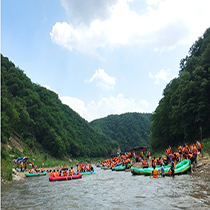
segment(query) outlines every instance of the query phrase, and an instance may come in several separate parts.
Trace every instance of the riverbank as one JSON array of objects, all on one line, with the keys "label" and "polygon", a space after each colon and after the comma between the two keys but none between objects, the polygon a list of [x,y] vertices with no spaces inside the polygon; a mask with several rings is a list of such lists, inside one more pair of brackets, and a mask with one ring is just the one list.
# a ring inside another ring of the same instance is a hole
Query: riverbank
[{"label": "riverbank", "polygon": [[[191,175],[196,176],[200,176],[201,178],[203,177],[210,176],[210,157],[204,157],[198,160],[196,165]],[[13,170],[13,181],[8,181],[1,179],[1,183],[2,185],[6,184],[10,184],[14,181],[22,181],[26,179],[25,172],[17,172],[14,168]],[[54,167],[44,168],[46,172],[49,172],[51,170],[55,170],[55,171],[59,170],[64,166],[56,166]],[[142,162],[135,162],[132,167],[138,168],[142,168]],[[95,163],[91,163],[95,169]],[[149,164],[151,167],[151,160],[149,160]],[[67,166],[67,168],[73,167],[72,166]]]}]

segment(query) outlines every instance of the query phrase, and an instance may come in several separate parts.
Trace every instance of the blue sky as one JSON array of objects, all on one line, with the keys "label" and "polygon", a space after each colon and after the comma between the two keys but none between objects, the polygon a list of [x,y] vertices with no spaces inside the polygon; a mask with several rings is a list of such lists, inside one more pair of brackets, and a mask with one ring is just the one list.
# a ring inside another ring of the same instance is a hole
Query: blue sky
[{"label": "blue sky", "polygon": [[82,117],[89,121],[112,114],[119,114],[130,112],[153,113],[156,108],[166,85],[170,80],[178,76],[180,60],[186,56],[193,43],[200,37],[210,25],[209,0],[85,0],[38,0],[34,1],[22,0],[1,0],[1,53],[13,62],[34,82],[56,92],[63,103],[67,104]]}]

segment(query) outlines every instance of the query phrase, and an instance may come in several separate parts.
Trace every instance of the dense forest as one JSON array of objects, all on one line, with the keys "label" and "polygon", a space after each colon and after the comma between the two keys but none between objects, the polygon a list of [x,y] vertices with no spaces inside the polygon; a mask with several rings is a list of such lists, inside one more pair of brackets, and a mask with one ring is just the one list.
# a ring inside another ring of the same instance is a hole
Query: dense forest
[{"label": "dense forest", "polygon": [[124,113],[126,114],[116,115],[111,115],[107,117],[95,120],[90,123],[93,127],[110,137],[111,139],[115,140],[119,143],[121,151],[125,152],[134,147],[139,146],[150,146],[150,139],[149,135],[151,131],[150,129],[151,123],[151,114],[131,113]]},{"label": "dense forest", "polygon": [[195,142],[196,140],[210,137],[210,27],[205,32],[203,36],[198,39],[192,46],[189,51],[189,53],[180,63],[180,69],[178,78],[173,79],[166,87],[163,92],[163,97],[160,101],[158,106],[152,116],[153,121],[151,127],[151,145],[153,149],[162,149],[168,146],[176,146],[184,142]]},{"label": "dense forest", "polygon": [[32,150],[36,145],[37,141],[50,154],[55,157],[92,157],[107,156],[111,154],[113,149],[118,147],[117,143],[112,141],[103,134],[95,130],[91,125],[68,106],[61,103],[57,94],[37,84],[31,82],[31,81],[22,70],[17,67],[5,57],[1,54],[1,139],[3,144],[7,143],[10,136],[15,135],[22,139]]}]

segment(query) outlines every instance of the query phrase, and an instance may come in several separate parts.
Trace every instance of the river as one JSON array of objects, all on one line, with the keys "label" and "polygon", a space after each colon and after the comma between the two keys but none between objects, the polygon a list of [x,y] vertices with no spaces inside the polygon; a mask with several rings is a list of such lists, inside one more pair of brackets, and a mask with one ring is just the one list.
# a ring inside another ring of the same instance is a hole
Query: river
[{"label": "river", "polygon": [[53,209],[94,209],[98,210],[105,209],[112,209],[116,210],[129,209],[190,209],[210,209],[210,177],[205,177],[201,178],[197,176],[193,176],[189,174],[177,176],[174,179],[170,177],[160,178],[156,179],[145,176],[134,176],[129,172],[119,172],[107,170],[103,170],[95,167],[96,174],[83,176],[81,179],[66,181],[49,182],[49,172],[46,176],[36,177],[27,177],[25,181],[16,181],[9,185],[1,186],[1,209]]}]

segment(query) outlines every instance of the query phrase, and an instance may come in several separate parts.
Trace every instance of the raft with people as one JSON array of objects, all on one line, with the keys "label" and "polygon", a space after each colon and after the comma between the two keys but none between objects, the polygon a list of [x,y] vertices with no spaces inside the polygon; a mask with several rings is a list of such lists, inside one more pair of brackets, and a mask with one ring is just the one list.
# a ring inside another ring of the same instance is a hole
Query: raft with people
[{"label": "raft with people", "polygon": [[[188,159],[186,159],[180,162],[181,163],[176,164],[174,172],[175,175],[182,174],[188,173],[187,172],[189,169],[190,171],[191,165],[190,160]],[[148,176],[152,174],[153,168],[131,168],[131,173],[134,175],[143,175]],[[170,168],[171,168],[170,164],[169,164],[165,166],[164,165],[165,174],[166,176],[170,176],[171,172]],[[156,166],[158,167],[154,167],[158,170],[160,169],[160,166]]]},{"label": "raft with people", "polygon": [[46,175],[46,171],[42,171],[44,172],[35,172],[31,173],[27,172],[25,173],[26,177],[40,176],[42,176]]},{"label": "raft with people", "polygon": [[126,165],[120,165],[113,168],[113,170],[118,171],[125,171],[125,170],[130,168],[132,166],[132,162],[131,162]]},{"label": "raft with people", "polygon": [[80,173],[78,174],[71,175],[63,176],[65,175],[61,176],[54,177],[50,176],[49,178],[49,181],[62,181],[69,180],[78,179],[82,178],[82,174]]}]

